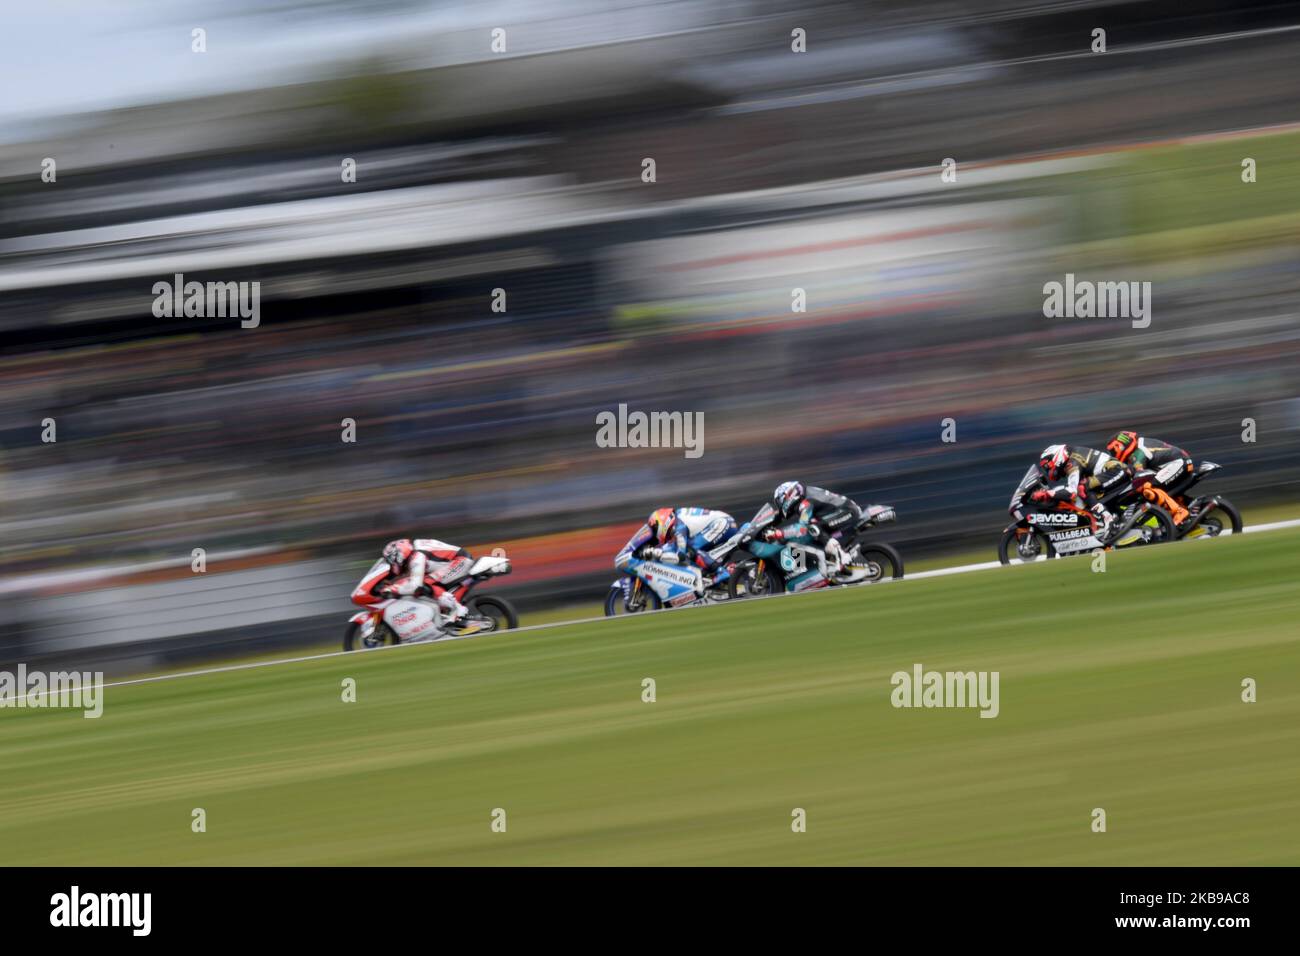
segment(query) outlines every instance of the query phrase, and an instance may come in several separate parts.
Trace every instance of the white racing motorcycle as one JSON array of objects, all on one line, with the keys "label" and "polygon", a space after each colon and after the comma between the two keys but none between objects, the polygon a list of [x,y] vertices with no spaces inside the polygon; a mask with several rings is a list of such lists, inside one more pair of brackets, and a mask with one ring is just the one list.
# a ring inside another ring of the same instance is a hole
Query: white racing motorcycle
[{"label": "white racing motorcycle", "polygon": [[[351,616],[344,640],[344,651],[371,649],[388,644],[427,642],[454,635],[459,632],[450,626],[447,617],[434,598],[400,597],[381,601]],[[511,564],[504,554],[476,558],[460,558],[440,583],[473,613],[491,622],[474,633],[486,633],[518,627],[518,618],[513,606],[503,598],[490,595],[467,596],[475,586],[493,577],[511,573]],[[363,580],[372,577],[388,566],[382,557],[370,569]]]}]

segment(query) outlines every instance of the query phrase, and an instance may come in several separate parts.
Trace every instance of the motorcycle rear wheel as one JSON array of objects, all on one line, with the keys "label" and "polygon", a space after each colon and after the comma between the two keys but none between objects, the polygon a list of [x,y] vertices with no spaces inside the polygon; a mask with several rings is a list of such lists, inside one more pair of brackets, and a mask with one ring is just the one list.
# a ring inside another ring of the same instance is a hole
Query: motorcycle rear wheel
[{"label": "motorcycle rear wheel", "polygon": [[904,576],[903,560],[897,551],[887,545],[876,544],[860,549],[858,557],[850,564],[854,567],[867,566],[873,571],[858,583],[872,583],[889,578],[900,579]]},{"label": "motorcycle rear wheel", "polygon": [[1243,521],[1237,508],[1223,498],[1203,514],[1200,521],[1182,536],[1188,539],[1207,538],[1233,534],[1241,534],[1243,530]]},{"label": "motorcycle rear wheel", "polygon": [[519,625],[517,615],[512,605],[504,599],[495,596],[486,595],[479,597],[473,597],[466,603],[471,612],[493,620],[493,626],[477,633],[489,633],[502,630],[516,629]]}]

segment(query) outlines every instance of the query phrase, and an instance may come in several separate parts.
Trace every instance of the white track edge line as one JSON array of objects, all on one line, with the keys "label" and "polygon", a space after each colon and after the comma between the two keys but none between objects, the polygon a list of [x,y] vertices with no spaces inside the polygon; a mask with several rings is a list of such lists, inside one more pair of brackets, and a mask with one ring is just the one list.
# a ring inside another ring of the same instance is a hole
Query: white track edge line
[{"label": "white track edge line", "polygon": [[[105,683],[100,688],[121,687],[289,664],[356,655],[356,651],[334,651],[316,654],[262,661],[249,662]],[[408,648],[435,646],[455,641],[539,631],[557,627],[626,619],[622,617],[599,616],[525,626],[511,630],[443,638],[433,641],[410,644],[387,645],[364,652],[370,653]],[[1002,567],[1001,562],[993,561],[930,570],[907,575],[901,581],[937,577]],[[1243,533],[1260,532],[1300,527],[1300,518],[1245,527]],[[756,600],[796,597],[812,594],[843,592],[844,588],[827,588],[789,594],[762,596]],[[731,602],[719,602],[711,605],[666,609],[651,614],[726,606]],[[28,696],[40,697],[59,692],[48,691]],[[897,584],[900,582],[891,580],[883,583]],[[756,599],[747,598],[746,603]]]}]

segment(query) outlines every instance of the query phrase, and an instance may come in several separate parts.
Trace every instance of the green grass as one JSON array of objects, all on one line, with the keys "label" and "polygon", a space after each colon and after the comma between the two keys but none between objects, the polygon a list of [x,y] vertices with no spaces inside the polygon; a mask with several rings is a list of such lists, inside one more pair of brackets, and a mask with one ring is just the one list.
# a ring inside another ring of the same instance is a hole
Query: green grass
[{"label": "green grass", "polygon": [[[1279,532],[1112,554],[1102,575],[1084,557],[1038,565],[250,669],[106,689],[104,717],[91,721],[71,711],[0,710],[0,842],[7,862],[22,864],[1295,864],[1300,858],[1300,592],[1294,580],[1299,533]],[[974,710],[894,709],[889,676],[916,663],[935,670],[998,670],[1001,716],[982,720]],[[1258,680],[1259,703],[1240,702],[1243,677]],[[1108,833],[1089,831],[1093,807],[1107,810]],[[808,832],[790,832],[794,807],[807,810]],[[491,833],[490,813],[506,809],[508,832]],[[194,807],[207,810],[207,833],[189,829]],[[357,680],[358,702],[340,702],[345,677]],[[645,677],[657,680],[657,703],[640,700]]]}]

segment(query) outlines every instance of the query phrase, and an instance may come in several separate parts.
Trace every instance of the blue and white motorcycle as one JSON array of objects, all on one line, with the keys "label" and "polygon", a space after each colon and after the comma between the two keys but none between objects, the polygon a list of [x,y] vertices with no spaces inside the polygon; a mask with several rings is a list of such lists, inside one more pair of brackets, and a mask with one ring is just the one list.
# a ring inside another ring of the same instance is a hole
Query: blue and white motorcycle
[{"label": "blue and white motorcycle", "polygon": [[605,602],[605,616],[614,616],[668,608],[715,603],[730,600],[728,585],[732,568],[726,560],[739,543],[739,534],[729,538],[706,552],[717,562],[718,572],[708,577],[696,564],[674,564],[650,559],[643,556],[649,545],[644,546],[626,561],[623,575],[612,584]]}]

